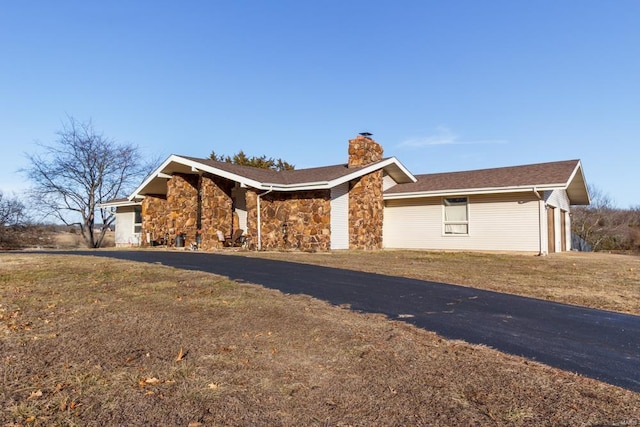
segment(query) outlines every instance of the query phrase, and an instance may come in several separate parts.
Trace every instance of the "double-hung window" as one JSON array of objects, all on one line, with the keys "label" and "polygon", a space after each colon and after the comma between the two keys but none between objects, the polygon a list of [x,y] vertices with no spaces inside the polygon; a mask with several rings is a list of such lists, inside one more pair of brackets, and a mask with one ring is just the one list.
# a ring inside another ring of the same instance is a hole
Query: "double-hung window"
[{"label": "double-hung window", "polygon": [[455,198],[444,198],[443,203],[443,215],[444,235],[469,235],[468,206],[468,201],[467,197],[457,197]]}]

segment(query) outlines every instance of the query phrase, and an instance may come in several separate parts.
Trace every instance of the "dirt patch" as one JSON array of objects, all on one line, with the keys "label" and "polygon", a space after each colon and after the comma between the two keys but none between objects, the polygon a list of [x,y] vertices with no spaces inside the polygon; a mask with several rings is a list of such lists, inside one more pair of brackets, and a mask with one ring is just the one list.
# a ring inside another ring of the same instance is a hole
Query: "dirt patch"
[{"label": "dirt patch", "polygon": [[243,255],[305,263],[448,283],[589,307],[635,314],[640,314],[640,256],[597,253],[565,252],[542,257],[528,254],[408,251],[341,251],[328,253],[309,253],[279,252],[247,253]]},{"label": "dirt patch", "polygon": [[87,257],[28,254],[0,254],[0,425],[284,425],[505,425],[640,425],[640,394],[621,389],[483,347],[443,339],[435,334],[376,315],[357,314],[304,296],[290,296],[255,286],[236,283],[214,275],[159,266]]}]

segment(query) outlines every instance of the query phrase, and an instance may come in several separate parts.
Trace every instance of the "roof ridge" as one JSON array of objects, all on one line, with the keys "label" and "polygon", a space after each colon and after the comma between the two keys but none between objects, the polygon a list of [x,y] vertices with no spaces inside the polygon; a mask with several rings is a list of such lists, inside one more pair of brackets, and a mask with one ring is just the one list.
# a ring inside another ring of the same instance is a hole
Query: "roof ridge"
[{"label": "roof ridge", "polygon": [[572,160],[552,161],[548,162],[534,163],[522,165],[501,166],[489,168],[472,169],[451,171],[447,172],[435,172],[423,174],[419,174],[413,175],[417,177],[438,175],[447,174],[460,174],[477,172],[490,171],[502,170],[511,169],[519,169],[538,166],[545,166],[557,164],[568,163],[578,163],[581,161],[578,159],[570,159]]}]

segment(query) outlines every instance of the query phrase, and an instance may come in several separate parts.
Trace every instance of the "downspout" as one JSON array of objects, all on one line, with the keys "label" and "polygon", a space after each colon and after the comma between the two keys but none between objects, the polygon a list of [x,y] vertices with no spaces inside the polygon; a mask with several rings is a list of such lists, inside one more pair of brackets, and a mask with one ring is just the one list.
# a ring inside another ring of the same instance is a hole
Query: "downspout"
[{"label": "downspout", "polygon": [[541,195],[538,191],[536,187],[533,187],[533,192],[536,196],[538,200],[538,216],[539,222],[538,220],[539,226],[539,252],[538,256],[544,256],[545,252],[543,251],[542,236],[543,236],[542,215],[541,213],[542,209],[541,204],[542,200],[542,196]]},{"label": "downspout", "polygon": [[257,250],[260,251],[261,249],[261,205],[260,203],[261,197],[273,191],[273,186],[271,186],[270,189],[260,194],[257,194]]}]

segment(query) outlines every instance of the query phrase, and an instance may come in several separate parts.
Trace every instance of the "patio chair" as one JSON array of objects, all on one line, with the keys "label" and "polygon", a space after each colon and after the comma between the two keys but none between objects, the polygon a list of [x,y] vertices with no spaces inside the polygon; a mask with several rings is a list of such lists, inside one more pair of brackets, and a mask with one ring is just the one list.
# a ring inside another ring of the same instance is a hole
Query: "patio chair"
[{"label": "patio chair", "polygon": [[228,245],[233,247],[237,246],[241,246],[243,245],[245,240],[245,236],[243,236],[244,230],[242,229],[236,229],[233,234]]},{"label": "patio chair", "polygon": [[216,233],[219,241],[226,247],[242,246],[245,240],[245,236],[243,236],[244,230],[240,229],[236,229],[231,237],[226,237],[222,231],[218,230]]}]

